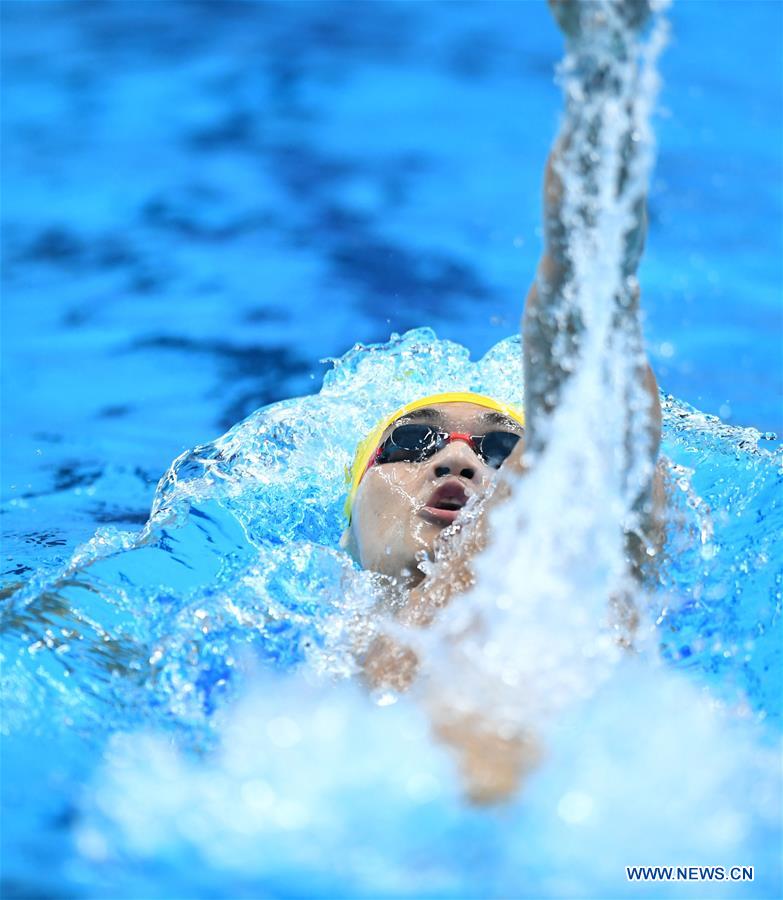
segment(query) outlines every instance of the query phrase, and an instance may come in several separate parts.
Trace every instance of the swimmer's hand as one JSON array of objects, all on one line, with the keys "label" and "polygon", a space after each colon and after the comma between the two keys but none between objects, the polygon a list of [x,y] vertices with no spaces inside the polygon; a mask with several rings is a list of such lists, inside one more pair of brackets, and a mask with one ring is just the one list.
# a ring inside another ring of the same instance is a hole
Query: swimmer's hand
[{"label": "swimmer's hand", "polygon": [[419,664],[418,658],[411,648],[385,634],[379,634],[372,641],[361,659],[361,673],[364,681],[370,690],[378,694],[390,692],[403,693],[410,687],[417,675]]},{"label": "swimmer's hand", "polygon": [[[542,754],[538,742],[530,735],[519,732],[509,734],[492,722],[474,714],[457,713],[439,704],[430,712],[434,737],[449,750],[456,759],[464,791],[471,803],[483,806],[506,802],[518,791],[528,773],[539,763]],[[417,674],[418,660],[412,650],[385,635],[379,635],[371,644],[363,660],[363,676],[368,688],[378,694],[403,693],[410,687]]]},{"label": "swimmer's hand", "polygon": [[456,755],[465,791],[470,801],[477,805],[491,805],[508,801],[520,788],[525,777],[540,761],[542,755],[538,743],[532,736],[524,734],[505,734],[497,725],[473,715],[458,714],[445,717],[441,714],[434,722],[435,736]]},{"label": "swimmer's hand", "polygon": [[[605,32],[606,28],[611,26],[598,5],[584,0],[549,0],[550,10],[564,34],[571,39],[587,38]],[[639,32],[644,26],[650,14],[650,0],[615,0],[611,5],[616,18],[616,23],[633,33]]]}]

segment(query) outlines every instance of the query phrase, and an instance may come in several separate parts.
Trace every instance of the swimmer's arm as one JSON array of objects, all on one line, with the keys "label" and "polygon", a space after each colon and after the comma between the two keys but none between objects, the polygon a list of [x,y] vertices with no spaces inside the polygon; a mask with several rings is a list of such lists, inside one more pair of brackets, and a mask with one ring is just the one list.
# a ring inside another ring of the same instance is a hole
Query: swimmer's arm
[{"label": "swimmer's arm", "polygon": [[[522,322],[527,428],[527,445],[534,450],[541,450],[545,441],[543,422],[558,404],[563,385],[569,376],[569,354],[578,344],[581,323],[568,301],[566,290],[571,273],[568,251],[568,233],[563,217],[563,185],[557,173],[557,165],[583,110],[577,102],[567,103],[565,125],[550,154],[545,171],[544,194],[544,252],[537,271],[537,277],[527,296]],[[643,199],[635,208],[635,219],[626,237],[624,261],[625,289],[616,300],[615,313],[618,324],[629,328],[634,335],[639,348],[638,381],[649,400],[649,450],[653,460],[657,458],[660,441],[661,415],[657,383],[643,348],[639,307],[640,293],[636,275],[646,236],[646,205]],[[574,48],[582,37],[579,0],[550,0],[550,9]],[[648,0],[626,0],[620,8],[629,26],[634,30],[642,26],[649,12]],[[626,135],[627,154],[633,153],[632,135]],[[598,76],[594,81],[593,91],[605,90]],[[590,165],[587,154],[585,165]]]},{"label": "swimmer's arm", "polygon": [[[444,697],[425,699],[434,737],[451,752],[457,764],[463,789],[470,802],[477,805],[495,804],[508,800],[520,787],[541,759],[542,751],[535,734],[528,730],[518,730],[511,733],[488,718],[456,708]],[[379,635],[372,643],[363,660],[363,677],[368,687],[375,692],[401,692],[409,688],[417,674],[418,661],[412,650],[385,635]]]}]

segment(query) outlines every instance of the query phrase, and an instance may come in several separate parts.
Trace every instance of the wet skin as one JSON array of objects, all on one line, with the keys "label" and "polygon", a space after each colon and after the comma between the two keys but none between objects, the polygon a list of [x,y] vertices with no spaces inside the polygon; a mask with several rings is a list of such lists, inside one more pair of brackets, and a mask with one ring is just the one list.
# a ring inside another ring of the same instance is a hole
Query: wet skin
[{"label": "wet skin", "polygon": [[[423,462],[397,462],[371,466],[364,475],[355,498],[351,523],[343,535],[342,543],[364,568],[395,577],[407,586],[415,586],[425,577],[418,565],[420,558],[431,556],[436,538],[459,517],[461,509],[474,497],[483,496],[500,471],[487,465],[465,441],[457,440],[449,443]],[[481,435],[491,431],[507,431],[523,435],[523,429],[514,421],[488,409],[469,402],[438,403],[403,417],[391,425],[384,433],[382,440],[398,425],[410,423],[426,423],[442,431]],[[506,468],[521,456],[524,441],[520,440],[511,456],[500,469]]]}]

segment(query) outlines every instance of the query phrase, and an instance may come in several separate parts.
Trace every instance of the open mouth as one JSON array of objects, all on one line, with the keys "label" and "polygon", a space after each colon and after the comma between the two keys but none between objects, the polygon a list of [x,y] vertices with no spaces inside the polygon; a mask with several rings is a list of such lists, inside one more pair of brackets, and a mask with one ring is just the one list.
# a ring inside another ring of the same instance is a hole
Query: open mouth
[{"label": "open mouth", "polygon": [[441,524],[449,524],[455,520],[460,511],[470,498],[461,482],[454,479],[439,486],[428,499],[422,510],[426,518]]}]

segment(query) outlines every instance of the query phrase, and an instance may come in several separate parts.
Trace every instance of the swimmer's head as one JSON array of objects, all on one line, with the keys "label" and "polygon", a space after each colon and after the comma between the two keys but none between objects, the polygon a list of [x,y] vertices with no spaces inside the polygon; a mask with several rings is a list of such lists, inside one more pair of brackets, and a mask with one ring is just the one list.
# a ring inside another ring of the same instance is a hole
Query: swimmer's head
[{"label": "swimmer's head", "polygon": [[458,517],[461,509],[471,497],[485,493],[502,464],[524,435],[524,417],[520,409],[482,395],[464,392],[433,395],[400,408],[382,420],[360,444],[348,475],[349,489],[345,507],[348,525],[340,542],[364,568],[414,583],[423,577],[418,565],[422,552],[430,556],[436,537]]}]

